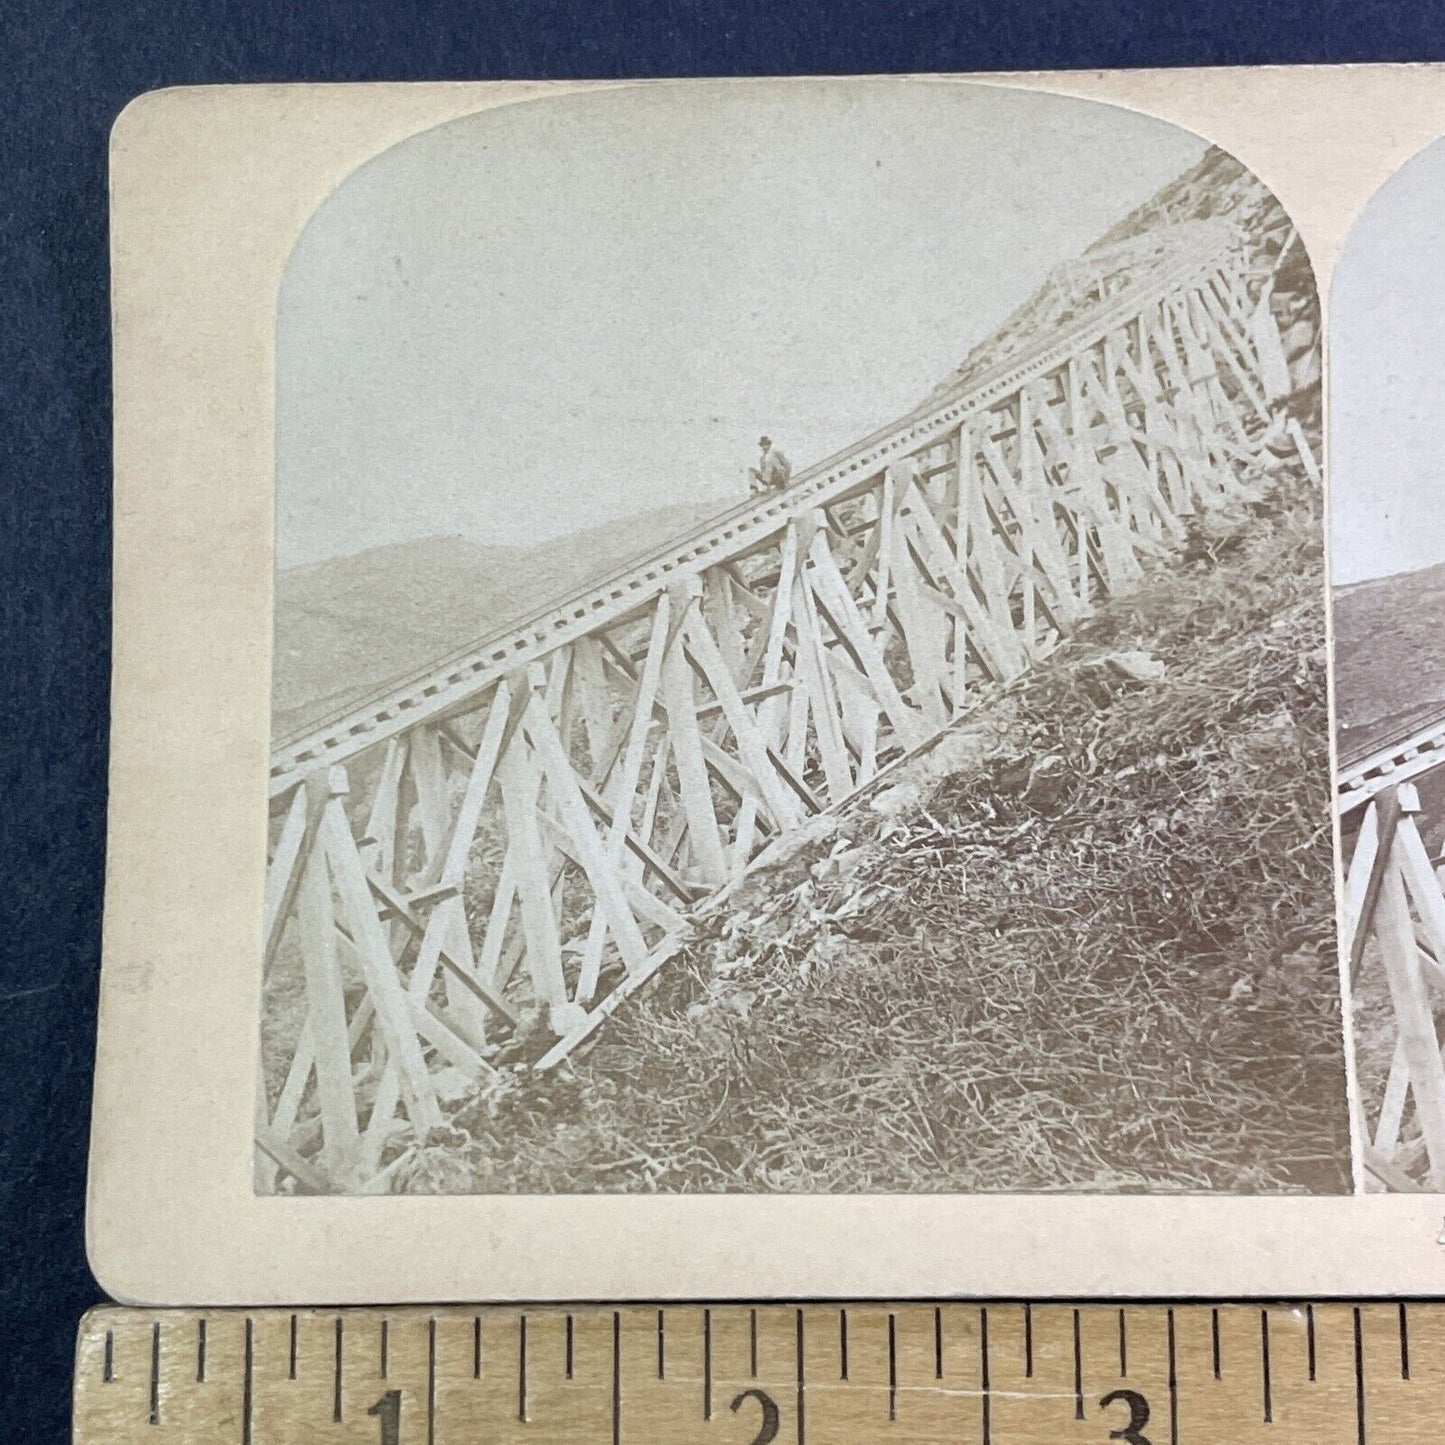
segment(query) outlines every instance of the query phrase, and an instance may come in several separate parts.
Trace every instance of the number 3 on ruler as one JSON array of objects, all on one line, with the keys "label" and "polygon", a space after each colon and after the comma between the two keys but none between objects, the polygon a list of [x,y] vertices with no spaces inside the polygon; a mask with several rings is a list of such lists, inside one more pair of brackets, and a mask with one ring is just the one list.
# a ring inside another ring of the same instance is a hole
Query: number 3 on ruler
[{"label": "number 3 on ruler", "polygon": [[1126,1426],[1110,1431],[1110,1440],[1122,1440],[1128,1445],[1153,1445],[1148,1437],[1142,1433],[1150,1420],[1150,1407],[1146,1398],[1136,1390],[1118,1389],[1107,1394],[1099,1400],[1099,1407],[1104,1410],[1116,1402],[1124,1402],[1128,1407],[1131,1416]]},{"label": "number 3 on ruler", "polygon": [[381,1445],[400,1445],[400,1427],[402,1392],[393,1388],[368,1408],[367,1415],[379,1418]]}]

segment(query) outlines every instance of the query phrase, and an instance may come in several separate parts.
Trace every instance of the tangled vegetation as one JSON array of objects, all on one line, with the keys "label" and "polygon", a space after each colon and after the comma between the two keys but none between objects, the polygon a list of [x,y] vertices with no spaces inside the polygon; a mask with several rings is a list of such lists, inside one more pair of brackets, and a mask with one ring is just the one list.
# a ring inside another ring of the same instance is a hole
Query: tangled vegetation
[{"label": "tangled vegetation", "polygon": [[1325,1192],[1349,1190],[1349,1156],[1335,949],[1318,492],[1293,472],[1279,475],[1264,500],[1196,527],[1185,550],[1130,595],[1105,605],[1060,650],[835,817],[823,818],[705,915],[683,954],[588,1047],[551,1073],[504,1070],[455,1104],[447,1129],[404,1147],[391,1187],[413,1191],[1146,1191]]}]

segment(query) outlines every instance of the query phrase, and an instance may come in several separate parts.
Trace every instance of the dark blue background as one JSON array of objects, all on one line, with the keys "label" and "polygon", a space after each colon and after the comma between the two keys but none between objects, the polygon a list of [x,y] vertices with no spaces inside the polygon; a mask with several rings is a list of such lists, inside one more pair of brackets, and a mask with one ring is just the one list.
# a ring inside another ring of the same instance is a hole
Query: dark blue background
[{"label": "dark blue background", "polygon": [[404,0],[253,0],[249,3],[14,3],[0,22],[0,466],[0,931],[0,1235],[5,1252],[0,1319],[0,1394],[8,1442],[66,1438],[71,1344],[78,1315],[98,1297],[84,1262],[82,1219],[104,842],[110,499],[105,153],[110,122],[132,96],[158,86],[224,81],[438,79],[1000,69],[1445,59],[1445,6],[1341,0],[1292,5],[1246,0],[1012,0],[973,5],[852,0],[651,5],[604,0],[527,4],[482,0],[410,5]]}]

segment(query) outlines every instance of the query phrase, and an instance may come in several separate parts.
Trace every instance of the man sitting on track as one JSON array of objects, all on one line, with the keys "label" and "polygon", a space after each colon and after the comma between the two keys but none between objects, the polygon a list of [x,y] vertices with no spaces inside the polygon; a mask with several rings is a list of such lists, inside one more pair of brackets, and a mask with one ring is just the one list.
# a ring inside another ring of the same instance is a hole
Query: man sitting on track
[{"label": "man sitting on track", "polygon": [[759,466],[749,469],[752,480],[750,489],[754,494],[781,490],[786,487],[791,473],[791,465],[781,451],[774,448],[770,437],[763,435],[759,441],[760,453]]}]

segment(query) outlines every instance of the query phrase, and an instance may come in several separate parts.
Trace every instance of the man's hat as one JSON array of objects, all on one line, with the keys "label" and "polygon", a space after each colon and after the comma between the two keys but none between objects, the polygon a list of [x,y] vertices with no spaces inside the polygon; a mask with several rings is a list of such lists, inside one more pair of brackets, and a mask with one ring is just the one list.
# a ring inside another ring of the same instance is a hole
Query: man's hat
[{"label": "man's hat", "polygon": [[765,435],[759,438],[759,446],[765,448],[771,445],[771,438]]}]

